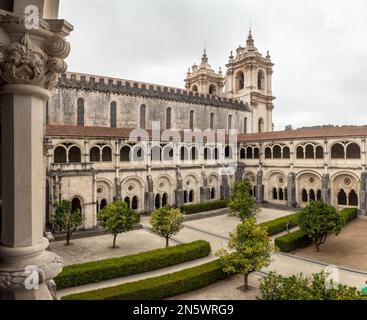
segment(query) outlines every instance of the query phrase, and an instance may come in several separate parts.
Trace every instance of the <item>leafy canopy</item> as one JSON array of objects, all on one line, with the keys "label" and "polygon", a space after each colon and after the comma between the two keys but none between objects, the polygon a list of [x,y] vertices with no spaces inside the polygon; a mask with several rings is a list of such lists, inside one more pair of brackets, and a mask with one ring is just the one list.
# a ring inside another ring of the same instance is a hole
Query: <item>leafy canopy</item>
[{"label": "leafy canopy", "polygon": [[233,216],[237,216],[243,221],[246,219],[256,216],[259,209],[257,204],[255,200],[251,195],[252,185],[248,179],[243,181],[235,183],[233,191],[233,195],[229,201],[229,207]]}]

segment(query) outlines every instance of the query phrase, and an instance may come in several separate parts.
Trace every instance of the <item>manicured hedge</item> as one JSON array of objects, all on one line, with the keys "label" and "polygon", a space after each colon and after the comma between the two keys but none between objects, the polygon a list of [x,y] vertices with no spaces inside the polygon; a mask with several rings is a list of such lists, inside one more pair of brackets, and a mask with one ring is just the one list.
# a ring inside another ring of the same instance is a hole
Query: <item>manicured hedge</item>
[{"label": "manicured hedge", "polygon": [[217,260],[200,266],[161,276],[124,284],[114,287],[96,290],[88,292],[70,295],[62,298],[62,300],[155,300],[162,299],[189,292],[199,289],[226,278],[226,276]]},{"label": "manicured hedge", "polygon": [[[295,250],[298,248],[302,248],[306,247],[312,243],[312,240],[308,236],[303,234],[300,230],[275,239],[275,245],[279,248],[281,252],[290,252]],[[358,214],[358,210],[355,208],[348,208],[340,211],[340,214],[345,224],[352,220],[356,218]]]},{"label": "manicured hedge", "polygon": [[192,243],[180,245],[163,249],[156,250],[128,256],[70,266],[65,267],[63,271],[55,280],[58,289],[66,288],[99,282],[140,273],[146,272],[163,268],[208,256],[211,252],[211,248],[208,242],[200,240]]},{"label": "manicured hedge", "polygon": [[268,232],[268,236],[272,236],[287,230],[287,223],[289,223],[289,228],[293,228],[299,225],[297,220],[298,214],[299,213],[295,213],[287,216],[263,223],[261,225],[266,227]]},{"label": "manicured hedge", "polygon": [[352,220],[356,218],[357,218],[358,214],[358,209],[356,208],[347,208],[340,211],[340,214],[342,217],[344,224],[346,224]]},{"label": "manicured hedge", "polygon": [[281,252],[289,252],[293,251],[298,248],[303,248],[309,246],[312,242],[312,241],[308,236],[303,234],[300,230],[291,233],[275,239],[275,246],[279,248]]},{"label": "manicured hedge", "polygon": [[188,215],[198,213],[214,210],[225,208],[229,205],[227,200],[219,200],[217,201],[212,201],[204,203],[183,206],[181,209],[183,213]]}]

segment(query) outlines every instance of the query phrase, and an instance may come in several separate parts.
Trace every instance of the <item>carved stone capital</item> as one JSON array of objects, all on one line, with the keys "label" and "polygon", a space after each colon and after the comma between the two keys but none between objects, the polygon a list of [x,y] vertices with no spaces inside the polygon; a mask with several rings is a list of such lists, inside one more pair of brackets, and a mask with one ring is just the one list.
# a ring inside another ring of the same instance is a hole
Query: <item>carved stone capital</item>
[{"label": "carved stone capital", "polygon": [[42,19],[37,29],[27,30],[25,23],[24,16],[14,14],[10,16],[0,16],[0,85],[28,85],[40,87],[49,91],[57,84],[59,74],[64,73],[67,69],[67,65],[64,59],[70,54],[70,44],[62,38],[67,35],[62,32],[54,32],[53,28],[45,21]]}]

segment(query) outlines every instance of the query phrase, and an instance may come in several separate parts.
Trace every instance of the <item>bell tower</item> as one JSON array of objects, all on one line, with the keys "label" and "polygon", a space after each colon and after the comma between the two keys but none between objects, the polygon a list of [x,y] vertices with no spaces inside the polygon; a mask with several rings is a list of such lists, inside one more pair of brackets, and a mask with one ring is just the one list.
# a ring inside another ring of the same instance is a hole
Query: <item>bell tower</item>
[{"label": "bell tower", "polygon": [[269,132],[273,131],[272,112],[274,107],[273,102],[275,99],[272,94],[272,76],[274,64],[271,62],[271,58],[268,51],[265,57],[260,54],[255,46],[251,30],[250,30],[245,47],[240,46],[237,48],[235,57],[231,51],[228,64],[226,65],[227,69],[225,80],[225,87],[224,96],[228,98],[238,99],[250,105],[252,112],[251,122],[249,131],[253,133],[264,132]]},{"label": "bell tower", "polygon": [[186,84],[186,90],[200,93],[205,94],[209,94],[219,96],[223,95],[224,80],[221,68],[217,74],[208,62],[208,57],[205,48],[202,58],[201,63],[199,66],[195,64],[188,70],[187,77],[185,80]]}]

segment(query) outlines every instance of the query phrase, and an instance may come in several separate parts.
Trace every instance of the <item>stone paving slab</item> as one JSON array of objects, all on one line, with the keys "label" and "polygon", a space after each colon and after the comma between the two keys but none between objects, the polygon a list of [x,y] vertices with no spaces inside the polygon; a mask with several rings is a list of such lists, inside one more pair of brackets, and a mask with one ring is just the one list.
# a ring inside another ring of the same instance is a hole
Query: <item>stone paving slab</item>
[{"label": "stone paving slab", "polygon": [[68,247],[65,246],[65,241],[61,241],[50,243],[50,250],[56,253],[63,259],[65,265],[69,265],[93,261],[103,260],[110,258],[124,256],[166,247],[165,246],[165,240],[147,231],[142,229],[119,235],[116,243],[118,248],[112,250],[113,235],[106,235],[72,240],[72,245]]}]

